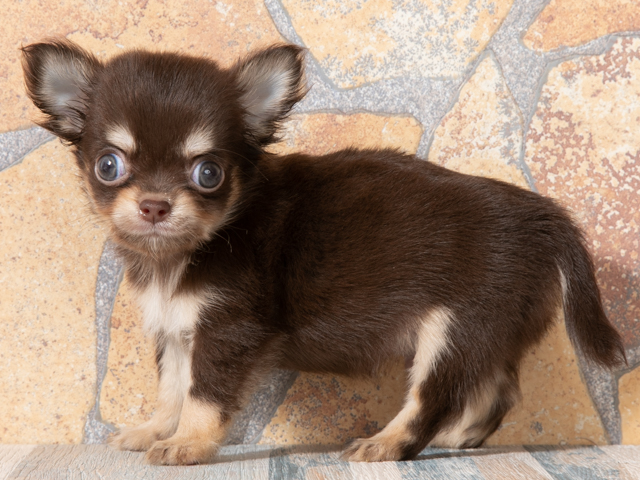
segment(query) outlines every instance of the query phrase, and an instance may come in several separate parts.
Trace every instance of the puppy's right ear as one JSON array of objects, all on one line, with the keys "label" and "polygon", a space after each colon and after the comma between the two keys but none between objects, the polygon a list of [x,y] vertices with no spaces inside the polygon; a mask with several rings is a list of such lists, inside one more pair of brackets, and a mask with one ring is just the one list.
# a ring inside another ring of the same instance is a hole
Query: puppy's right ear
[{"label": "puppy's right ear", "polygon": [[82,136],[88,107],[87,103],[91,92],[93,78],[101,65],[96,58],[72,42],[65,40],[54,40],[49,42],[32,44],[22,48],[23,57],[22,62],[27,92],[32,101],[46,116],[39,124],[59,137],[73,144],[78,143]]}]

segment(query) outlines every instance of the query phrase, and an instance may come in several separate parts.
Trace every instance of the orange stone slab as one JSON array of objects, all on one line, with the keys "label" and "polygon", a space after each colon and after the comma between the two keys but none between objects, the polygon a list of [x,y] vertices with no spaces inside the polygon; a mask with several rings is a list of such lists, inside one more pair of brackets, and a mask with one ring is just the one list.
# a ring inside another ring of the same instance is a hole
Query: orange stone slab
[{"label": "orange stone slab", "polygon": [[568,338],[563,320],[559,320],[540,344],[524,357],[520,372],[522,399],[506,416],[498,430],[487,440],[486,445],[584,445],[595,444],[602,445],[607,443],[604,427],[582,380],[576,354]]},{"label": "orange stone slab", "polygon": [[133,292],[125,278],[119,287],[110,321],[110,340],[106,375],[103,381],[100,399],[100,412],[103,420],[112,424],[119,428],[137,425],[150,419],[155,407],[157,392],[157,372],[154,355],[154,346],[152,340],[144,335],[142,314],[136,302]]},{"label": "orange stone slab", "polygon": [[474,74],[461,90],[458,100],[436,129],[429,153],[429,160],[451,169],[462,173],[499,179],[529,189],[528,184],[522,172],[517,165],[521,150],[523,131],[521,114],[501,74],[498,66],[492,57],[487,57],[478,66]]},{"label": "orange stone slab", "polygon": [[47,143],[28,155],[21,163],[0,173],[0,191],[3,197],[0,212],[0,230],[2,234],[0,255],[0,443],[79,443],[82,439],[85,419],[94,402],[96,382],[96,364],[95,291],[98,266],[105,239],[105,233],[93,223],[75,172],[75,161],[68,149],[55,140]]},{"label": "orange stone slab", "polygon": [[552,0],[539,15],[526,33],[523,39],[525,45],[531,49],[547,51],[565,46],[570,47],[581,45],[604,35],[619,32],[640,30],[640,7],[637,0]]},{"label": "orange stone slab", "polygon": [[4,2],[0,37],[0,132],[28,127],[37,113],[29,103],[24,92],[19,53],[20,46],[41,40],[46,37],[63,36],[75,41],[103,59],[127,49],[138,47],[185,52],[210,57],[227,64],[249,51],[282,40],[261,0],[244,0],[205,2],[194,0],[153,0],[97,2],[86,0],[64,0],[53,2],[38,0],[24,0],[19,2]]},{"label": "orange stone slab", "polygon": [[526,142],[526,161],[530,167],[536,186],[541,193],[555,198],[570,208],[585,231],[595,260],[598,281],[609,317],[622,331],[627,348],[640,345],[640,331],[637,323],[640,316],[640,134],[640,39],[619,39],[606,54],[562,63],[550,72],[531,123]]},{"label": "orange stone slab", "polygon": [[627,444],[640,445],[640,368],[637,368],[620,377],[618,384],[619,392],[619,409],[621,417],[622,443]]},{"label": "orange stone slab", "polygon": [[353,114],[315,113],[292,115],[284,126],[281,141],[269,149],[274,153],[287,154],[299,152],[314,155],[321,155],[349,147],[364,148],[397,148],[407,153],[415,153],[417,149],[423,131],[420,123],[411,117],[386,116],[364,113]]},{"label": "orange stone slab", "polygon": [[259,443],[264,444],[341,444],[353,438],[370,436],[381,430],[400,410],[403,403],[407,377],[403,360],[392,364],[384,375],[375,379],[356,379],[336,376],[301,373],[290,389],[274,417],[266,427]]}]

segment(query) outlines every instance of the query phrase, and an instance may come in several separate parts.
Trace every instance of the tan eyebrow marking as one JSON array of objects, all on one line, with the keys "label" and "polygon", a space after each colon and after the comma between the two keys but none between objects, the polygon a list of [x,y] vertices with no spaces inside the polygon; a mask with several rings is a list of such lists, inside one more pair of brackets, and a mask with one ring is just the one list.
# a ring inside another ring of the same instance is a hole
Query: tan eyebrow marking
[{"label": "tan eyebrow marking", "polygon": [[131,153],[136,150],[136,143],[132,133],[125,127],[121,125],[114,125],[106,130],[106,137],[109,142],[116,147],[128,153]]},{"label": "tan eyebrow marking", "polygon": [[212,132],[205,128],[201,127],[191,132],[183,144],[181,153],[187,158],[191,158],[211,151],[214,147],[213,136]]}]

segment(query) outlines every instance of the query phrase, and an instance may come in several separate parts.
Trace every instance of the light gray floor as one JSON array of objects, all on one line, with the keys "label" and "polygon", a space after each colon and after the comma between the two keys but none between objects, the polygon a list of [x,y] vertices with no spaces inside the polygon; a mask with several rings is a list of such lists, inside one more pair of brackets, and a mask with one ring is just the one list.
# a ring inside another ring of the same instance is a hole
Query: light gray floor
[{"label": "light gray floor", "polygon": [[471,450],[455,450],[427,449],[413,462],[386,462],[374,464],[350,463],[340,461],[338,449],[329,447],[299,447],[281,448],[253,445],[231,446],[224,447],[214,464],[185,467],[159,467],[145,464],[143,453],[115,451],[104,445],[54,445],[42,446],[0,445],[0,479],[84,479],[170,479],[174,480],[197,479],[298,479],[321,480],[346,479],[377,479],[384,480],[407,479],[428,479],[527,480],[548,479],[567,480],[572,479],[625,480],[640,479],[640,446],[568,447],[499,447]]}]

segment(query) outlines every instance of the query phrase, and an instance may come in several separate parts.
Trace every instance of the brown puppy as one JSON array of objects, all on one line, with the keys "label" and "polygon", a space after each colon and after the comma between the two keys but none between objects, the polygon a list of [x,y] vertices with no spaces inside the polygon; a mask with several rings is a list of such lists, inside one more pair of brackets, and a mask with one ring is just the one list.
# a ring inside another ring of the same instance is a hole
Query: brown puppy
[{"label": "brown puppy", "polygon": [[558,308],[563,307],[570,337],[587,358],[610,368],[625,361],[621,340],[603,312],[590,257],[579,229],[554,201],[499,181],[462,175],[392,150],[346,150],[320,157],[299,154],[277,157],[263,151],[275,138],[279,124],[304,93],[302,50],[287,44],[266,49],[225,70],[209,59],[132,50],[103,63],[71,42],[53,41],[24,47],[24,69],[29,95],[46,116],[41,125],[72,145],[92,208],[108,227],[139,297],[147,330],[155,337],[160,380],[157,412],[148,423],[116,433],[111,442],[117,448],[148,451],[147,460],[160,464],[202,463],[213,458],[235,413],[240,409],[258,378],[273,367],[345,374],[370,374],[391,357],[413,357],[407,399],[401,412],[377,436],[354,441],[344,453],[347,459],[371,461],[410,459],[427,446],[477,447],[496,429],[519,395],[518,370],[522,357],[547,331]]}]

